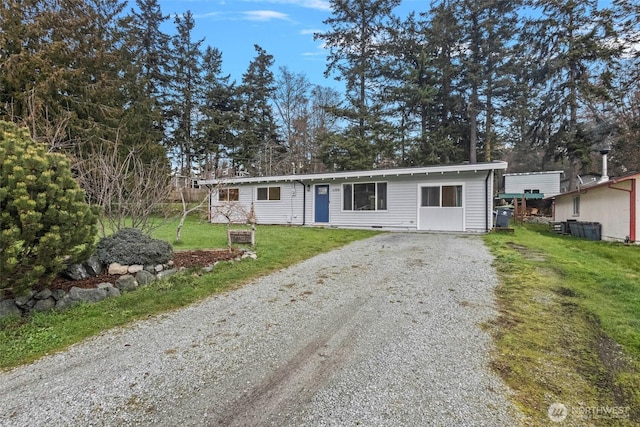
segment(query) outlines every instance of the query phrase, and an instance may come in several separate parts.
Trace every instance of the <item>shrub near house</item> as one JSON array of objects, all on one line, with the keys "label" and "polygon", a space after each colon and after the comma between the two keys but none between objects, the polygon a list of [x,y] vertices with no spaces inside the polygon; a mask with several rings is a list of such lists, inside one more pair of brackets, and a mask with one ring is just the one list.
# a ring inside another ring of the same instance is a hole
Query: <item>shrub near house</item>
[{"label": "shrub near house", "polygon": [[83,261],[93,252],[96,233],[96,216],[86,202],[84,193],[72,176],[68,161],[62,154],[48,153],[45,146],[32,140],[26,129],[21,129],[11,123],[0,121],[0,292],[9,291],[15,294],[24,293],[41,281],[52,278],[65,267],[65,263]]}]

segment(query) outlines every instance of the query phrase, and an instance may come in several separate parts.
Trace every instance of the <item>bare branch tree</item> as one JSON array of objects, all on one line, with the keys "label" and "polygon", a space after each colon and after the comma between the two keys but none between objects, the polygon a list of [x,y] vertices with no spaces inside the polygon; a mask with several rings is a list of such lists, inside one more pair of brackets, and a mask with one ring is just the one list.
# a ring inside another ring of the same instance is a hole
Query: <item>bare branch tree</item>
[{"label": "bare branch tree", "polygon": [[99,206],[102,211],[100,217],[101,232],[104,237],[109,231],[114,232],[126,227],[133,227],[149,233],[160,224],[159,219],[167,218],[166,209],[170,183],[169,169],[162,158],[145,163],[138,156],[134,149],[129,149],[124,155],[117,137],[115,142],[104,141],[100,144],[88,144],[88,154],[76,160],[75,168],[80,185],[84,188],[90,203]]},{"label": "bare branch tree", "polygon": [[193,212],[202,209],[205,205],[210,199],[213,193],[213,189],[209,189],[209,191],[201,201],[196,205],[190,208],[188,206],[185,200],[184,193],[184,189],[181,185],[178,189],[181,198],[182,208],[182,212],[176,232],[176,242],[181,242],[181,231],[184,225],[185,220],[188,215]]}]

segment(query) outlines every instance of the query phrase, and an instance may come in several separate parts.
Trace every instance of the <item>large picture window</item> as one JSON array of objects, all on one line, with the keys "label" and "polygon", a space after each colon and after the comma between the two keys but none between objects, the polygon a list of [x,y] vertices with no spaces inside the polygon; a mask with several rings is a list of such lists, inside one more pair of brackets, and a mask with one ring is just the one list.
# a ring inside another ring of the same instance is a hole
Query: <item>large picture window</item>
[{"label": "large picture window", "polygon": [[280,187],[257,187],[257,200],[262,201],[260,200],[279,201],[281,198],[281,191]]},{"label": "large picture window", "polygon": [[421,187],[421,207],[462,207],[462,185],[446,185],[444,186],[431,186]]},{"label": "large picture window", "polygon": [[378,183],[367,183],[343,184],[343,210],[348,211],[366,211],[387,210],[387,183],[380,182]]},{"label": "large picture window", "polygon": [[223,202],[235,201],[239,201],[239,189],[235,188],[226,188],[224,189],[220,189],[218,193],[218,201]]}]

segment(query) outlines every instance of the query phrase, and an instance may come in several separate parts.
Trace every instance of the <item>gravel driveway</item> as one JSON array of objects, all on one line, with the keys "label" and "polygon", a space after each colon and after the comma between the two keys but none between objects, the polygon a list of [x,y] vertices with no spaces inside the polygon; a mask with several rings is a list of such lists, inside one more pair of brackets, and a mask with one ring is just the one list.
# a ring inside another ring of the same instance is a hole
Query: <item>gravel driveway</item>
[{"label": "gravel driveway", "polygon": [[383,234],[319,256],[188,308],[105,333],[60,353],[0,375],[0,426],[107,425],[366,426],[394,426],[517,425],[518,415],[507,399],[508,390],[488,368],[490,336],[478,325],[496,315],[492,301],[496,281],[490,257],[480,237],[437,234]]}]

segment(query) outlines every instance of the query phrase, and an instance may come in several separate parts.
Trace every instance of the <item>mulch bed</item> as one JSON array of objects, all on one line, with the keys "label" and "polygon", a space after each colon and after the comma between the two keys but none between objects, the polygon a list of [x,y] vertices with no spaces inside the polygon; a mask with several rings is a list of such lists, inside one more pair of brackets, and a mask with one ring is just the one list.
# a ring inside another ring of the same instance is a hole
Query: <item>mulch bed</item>
[{"label": "mulch bed", "polygon": [[[241,251],[235,248],[230,251],[227,249],[201,250],[181,251],[174,252],[174,268],[201,268],[213,264],[217,261],[229,261],[241,255]],[[67,291],[73,287],[86,288],[94,288],[100,283],[115,283],[120,276],[118,275],[109,275],[103,272],[103,274],[85,279],[76,281],[70,280],[60,277],[53,280],[47,287],[51,290],[62,289]]]}]

